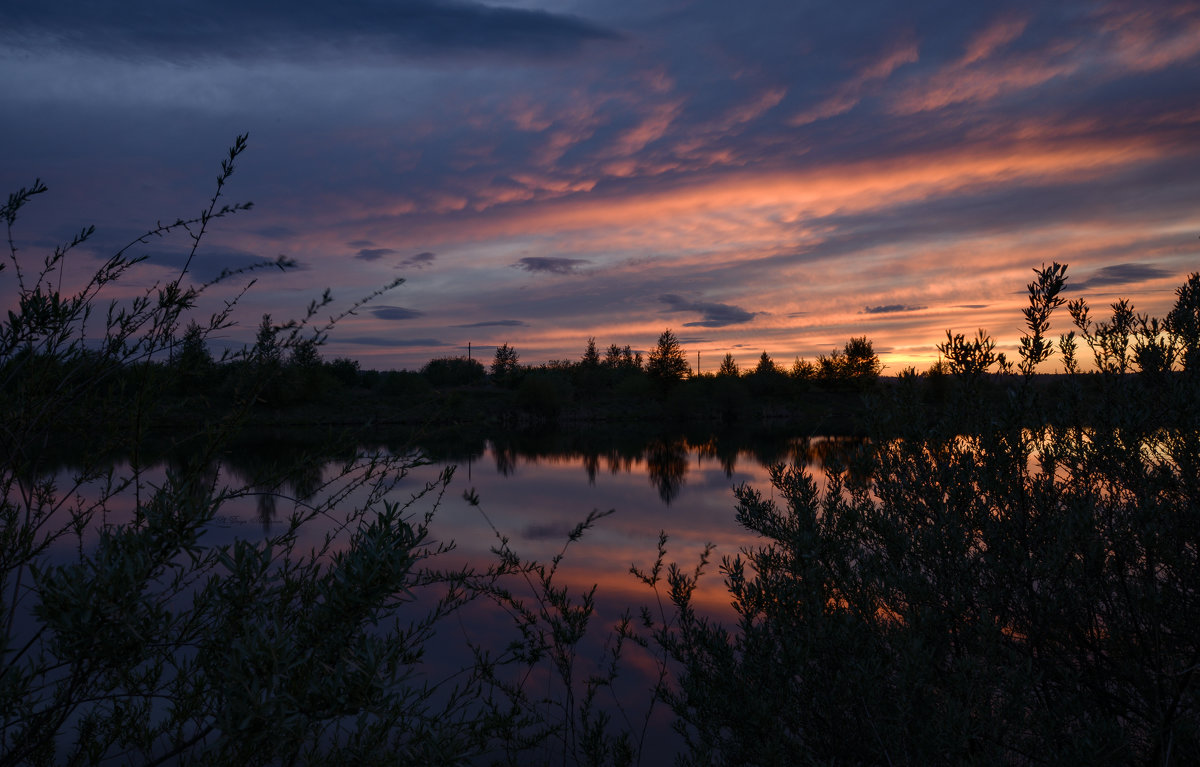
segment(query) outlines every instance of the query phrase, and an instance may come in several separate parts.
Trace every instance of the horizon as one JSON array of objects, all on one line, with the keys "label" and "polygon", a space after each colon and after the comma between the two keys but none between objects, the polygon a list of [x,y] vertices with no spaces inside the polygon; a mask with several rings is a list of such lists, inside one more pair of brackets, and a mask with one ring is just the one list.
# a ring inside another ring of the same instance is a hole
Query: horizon
[{"label": "horizon", "polygon": [[[195,214],[213,193],[212,180],[235,135],[250,133],[223,201],[254,201],[255,209],[214,223],[196,262],[196,280],[282,254],[299,262],[296,271],[266,276],[246,297],[226,345],[251,344],[259,317],[296,318],[328,286],[339,310],[400,276],[407,280],[338,325],[321,355],[356,359],[364,369],[416,369],[432,358],[472,354],[486,366],[502,342],[517,348],[522,364],[579,359],[589,337],[647,352],[665,327],[711,373],[727,351],[749,368],[764,350],[781,366],[831,352],[856,335],[870,338],[888,374],[932,364],[948,329],[970,336],[983,327],[1014,360],[1026,285],[1039,265],[1068,263],[1068,298],[1085,297],[1102,320],[1112,299],[1128,298],[1138,312],[1163,317],[1200,259],[1200,3],[1003,2],[982,7],[879,3],[851,15],[831,1],[804,7],[774,0],[737,15],[712,0],[664,4],[523,0],[504,3],[295,4],[284,11],[261,3],[130,6],[124,16],[81,2],[54,6],[16,0],[0,38],[0,95],[10,116],[0,127],[7,154],[0,180],[5,195],[40,178],[51,188],[23,210],[12,234],[24,257],[38,259],[90,223],[99,228],[83,257],[106,256],[158,222]],[[149,259],[124,296],[171,277],[187,259],[182,237],[134,249]],[[237,279],[206,294],[202,315],[246,283]],[[1072,328],[1064,309],[1052,320],[1052,337]],[[3,270],[0,289],[13,296],[14,274]],[[88,263],[73,255],[68,266],[86,273]],[[1062,370],[1057,351],[1042,370]]]}]

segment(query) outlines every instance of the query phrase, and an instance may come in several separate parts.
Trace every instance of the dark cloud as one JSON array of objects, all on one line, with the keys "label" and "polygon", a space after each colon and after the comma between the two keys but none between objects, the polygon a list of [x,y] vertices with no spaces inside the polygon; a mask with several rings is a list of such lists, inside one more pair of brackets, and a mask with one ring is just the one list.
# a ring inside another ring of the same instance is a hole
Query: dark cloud
[{"label": "dark cloud", "polygon": [[525,257],[512,266],[534,273],[569,274],[575,273],[580,267],[592,263],[588,260],[560,257]]},{"label": "dark cloud", "polygon": [[432,265],[436,258],[435,254],[431,252],[422,252],[400,261],[397,267],[410,267],[418,269],[423,268],[428,265]]},{"label": "dark cloud", "polygon": [[[190,273],[195,280],[205,282],[215,279],[224,272],[234,272],[247,269],[274,268],[273,263],[275,259],[232,248],[206,246],[192,258],[189,250],[171,248],[167,249],[160,249],[152,242],[144,252],[133,251],[136,256],[146,255],[146,262],[172,270],[180,270],[187,264]],[[305,271],[307,266],[297,263],[287,269],[291,271]]]},{"label": "dark cloud", "polygon": [[417,318],[423,316],[422,312],[402,307],[392,306],[377,306],[371,308],[370,311],[374,316],[380,319],[393,320],[405,320]]},{"label": "dark cloud", "polygon": [[744,323],[751,321],[760,312],[749,312],[736,306],[712,302],[700,302],[690,301],[676,294],[663,294],[659,300],[670,307],[664,311],[668,313],[681,312],[699,312],[704,320],[693,322],[684,323],[684,327],[704,327],[715,328]]},{"label": "dark cloud", "polygon": [[493,6],[467,1],[409,0],[394,2],[300,0],[289,5],[256,0],[223,0],[162,3],[155,0],[131,0],[116,6],[106,3],[84,2],[47,3],[40,0],[14,0],[6,4],[4,37],[19,43],[44,46],[48,37],[67,46],[121,58],[169,60],[276,58],[300,60],[351,56],[401,56],[478,53],[540,57],[566,55],[588,41],[618,39],[618,34],[581,18],[538,10]]},{"label": "dark cloud", "polygon": [[961,305],[955,305],[951,308],[968,309],[981,309],[986,308],[990,305],[982,304],[965,304]]},{"label": "dark cloud", "polygon": [[898,313],[918,311],[928,308],[927,306],[911,305],[894,304],[892,305],[866,306],[861,313],[870,314],[881,314]]},{"label": "dark cloud", "polygon": [[368,261],[376,261],[384,256],[396,253],[395,250],[388,248],[361,248],[355,256],[356,258]]},{"label": "dark cloud", "polygon": [[429,338],[398,339],[378,336],[368,336],[346,337],[338,336],[332,340],[340,344],[386,347],[439,347],[447,345],[440,340]]},{"label": "dark cloud", "polygon": [[468,324],[459,325],[453,326],[459,328],[503,327],[524,327],[528,324],[519,320],[497,320],[493,321],[484,321]]},{"label": "dark cloud", "polygon": [[1086,280],[1071,287],[1078,289],[1093,288],[1124,284],[1134,282],[1142,282],[1154,279],[1171,276],[1172,272],[1152,264],[1138,263],[1124,263],[1107,266],[1097,270]]}]

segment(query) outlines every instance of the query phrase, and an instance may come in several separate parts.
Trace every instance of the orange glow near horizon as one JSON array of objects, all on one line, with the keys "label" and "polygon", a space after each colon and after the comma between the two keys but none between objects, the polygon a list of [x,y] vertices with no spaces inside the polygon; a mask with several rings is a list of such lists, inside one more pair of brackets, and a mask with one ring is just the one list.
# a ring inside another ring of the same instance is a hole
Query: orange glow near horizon
[{"label": "orange glow near horizon", "polygon": [[[1153,293],[1131,296],[1140,311],[1163,315],[1193,260],[1184,234],[1200,222],[1129,223],[1102,217],[945,237],[944,241],[890,242],[856,247],[853,260],[819,255],[835,234],[822,222],[830,216],[866,215],[998,185],[1079,182],[1170,158],[1178,148],[1167,140],[1052,139],[1041,136],[1006,146],[978,145],[878,161],[864,161],[785,172],[739,172],[675,187],[604,197],[593,189],[536,203],[521,203],[448,218],[401,214],[386,207],[365,213],[375,238],[399,248],[436,250],[470,269],[459,278],[493,296],[529,290],[531,299],[584,288],[589,281],[669,284],[673,275],[713,273],[714,288],[695,299],[730,304],[757,313],[752,322],[721,327],[688,327],[692,316],[665,313],[662,306],[643,307],[618,320],[580,310],[547,326],[531,321],[524,327],[481,328],[458,333],[455,343],[480,348],[507,342],[517,347],[525,363],[578,358],[590,336],[604,349],[611,343],[647,350],[665,327],[681,336],[707,339],[684,343],[692,365],[699,350],[702,370],[712,371],[727,350],[747,365],[764,349],[783,365],[837,348],[852,335],[872,338],[890,372],[931,365],[947,329],[970,333],[986,327],[1011,354],[1020,334],[1024,286],[1036,266],[1053,261],[1069,263],[1076,285],[1106,249],[1138,251],[1140,259],[1176,265],[1172,276],[1138,287]],[[403,297],[428,314],[428,324],[443,328],[466,311],[455,299],[456,285],[415,271],[409,286],[428,283],[439,297],[435,307]],[[535,279],[511,266],[523,253],[573,258],[585,264],[575,272]],[[313,248],[327,248],[356,230],[353,222],[329,231]],[[1178,233],[1178,245],[1150,252],[1148,238]],[[408,336],[449,336],[444,330],[420,330],[424,318],[401,328]],[[913,307],[893,314],[867,314],[866,307]],[[445,347],[414,349],[411,356],[444,356]],[[356,351],[367,358],[387,359],[387,348]],[[747,276],[744,282],[718,282],[719,273]],[[1069,329],[1065,310],[1055,322],[1054,333]],[[387,220],[395,220],[400,234],[389,238]],[[363,319],[361,330],[385,326]],[[1091,302],[1100,310],[1107,304],[1102,296]]]}]

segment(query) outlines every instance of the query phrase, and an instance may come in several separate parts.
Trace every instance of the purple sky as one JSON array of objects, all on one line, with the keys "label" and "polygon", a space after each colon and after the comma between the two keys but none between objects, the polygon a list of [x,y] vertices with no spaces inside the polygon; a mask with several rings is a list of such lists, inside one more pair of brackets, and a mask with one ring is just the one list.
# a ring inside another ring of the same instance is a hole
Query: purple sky
[{"label": "purple sky", "polygon": [[[219,223],[200,258],[196,278],[282,253],[300,262],[293,274],[264,276],[243,302],[242,326],[226,333],[226,344],[252,340],[259,316],[295,317],[328,286],[341,308],[400,275],[407,281],[338,326],[323,354],[358,358],[365,367],[411,367],[473,347],[488,362],[494,345],[510,342],[527,363],[580,356],[588,338],[645,350],[669,326],[709,371],[728,350],[747,366],[765,349],[781,363],[825,353],[854,335],[868,335],[891,371],[932,362],[945,331],[990,330],[1010,352],[1019,334],[1023,287],[1041,262],[1068,262],[1073,296],[1086,296],[1097,309],[1126,296],[1139,311],[1163,315],[1187,273],[1200,267],[1200,4],[1189,2],[889,2],[530,0],[487,4],[437,2],[57,2],[8,0],[0,27],[1,193],[42,179],[50,188],[16,225],[17,244],[33,258],[90,222],[100,229],[85,256],[109,253],[158,221],[199,213],[233,136],[249,131],[251,143],[229,187],[229,200],[253,200],[255,210]],[[156,241],[137,252],[150,257],[131,289],[169,278],[186,257],[185,239]],[[209,292],[207,309],[242,287],[237,281]],[[13,294],[10,269],[0,272],[0,290]],[[1051,332],[1068,329],[1064,311]]]}]

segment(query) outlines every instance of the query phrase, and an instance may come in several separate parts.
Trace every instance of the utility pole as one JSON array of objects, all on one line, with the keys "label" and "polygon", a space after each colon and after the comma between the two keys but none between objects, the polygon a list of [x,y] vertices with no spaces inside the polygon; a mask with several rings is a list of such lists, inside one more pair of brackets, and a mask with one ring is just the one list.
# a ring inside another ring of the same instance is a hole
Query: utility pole
[{"label": "utility pole", "polygon": [[471,348],[471,343],[469,340],[468,345],[468,360],[472,359],[471,353],[472,355]]},{"label": "utility pole", "polygon": [[700,374],[700,352],[698,349],[697,354],[697,360],[696,375],[699,376]]}]

